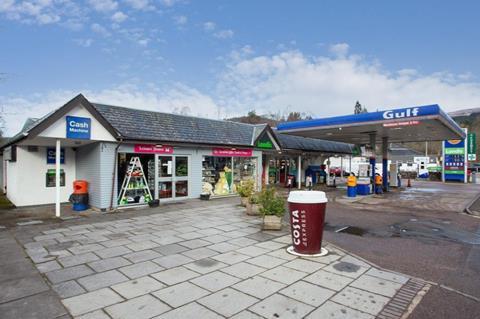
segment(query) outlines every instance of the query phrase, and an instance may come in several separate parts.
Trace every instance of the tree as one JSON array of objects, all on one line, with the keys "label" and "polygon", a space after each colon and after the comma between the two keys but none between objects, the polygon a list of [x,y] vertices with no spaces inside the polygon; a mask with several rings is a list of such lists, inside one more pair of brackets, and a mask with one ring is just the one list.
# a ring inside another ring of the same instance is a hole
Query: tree
[{"label": "tree", "polygon": [[360,104],[358,100],[357,99],[354,109],[354,114],[368,113],[368,110]]},{"label": "tree", "polygon": [[362,113],[362,106],[357,99],[354,109],[354,114],[358,114]]}]

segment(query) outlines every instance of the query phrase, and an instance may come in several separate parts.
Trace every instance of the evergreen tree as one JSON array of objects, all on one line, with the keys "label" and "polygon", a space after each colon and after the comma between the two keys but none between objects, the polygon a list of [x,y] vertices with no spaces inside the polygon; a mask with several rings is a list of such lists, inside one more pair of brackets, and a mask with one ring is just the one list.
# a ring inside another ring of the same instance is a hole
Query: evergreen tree
[{"label": "evergreen tree", "polygon": [[363,108],[362,110],[362,105],[358,102],[360,101],[356,101],[356,103],[354,109],[354,114],[358,114],[363,113],[363,110],[367,110]]}]

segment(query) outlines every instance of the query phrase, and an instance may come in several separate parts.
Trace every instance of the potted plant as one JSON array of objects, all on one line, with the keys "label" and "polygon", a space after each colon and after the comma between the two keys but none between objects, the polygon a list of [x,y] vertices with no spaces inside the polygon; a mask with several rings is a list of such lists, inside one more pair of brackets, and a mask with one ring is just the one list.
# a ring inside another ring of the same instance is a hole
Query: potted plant
[{"label": "potted plant", "polygon": [[274,188],[265,188],[261,193],[259,197],[259,202],[261,206],[260,211],[263,216],[263,230],[281,230],[282,226],[282,217],[284,216],[286,207],[284,198],[276,194]]},{"label": "potted plant", "polygon": [[254,193],[249,197],[247,202],[246,211],[247,215],[251,215],[255,216],[260,214],[259,195],[258,193]]},{"label": "potted plant", "polygon": [[255,184],[253,179],[247,179],[249,180],[241,181],[240,183],[237,187],[237,192],[241,199],[241,205],[246,208],[248,201],[249,197],[254,193]]}]

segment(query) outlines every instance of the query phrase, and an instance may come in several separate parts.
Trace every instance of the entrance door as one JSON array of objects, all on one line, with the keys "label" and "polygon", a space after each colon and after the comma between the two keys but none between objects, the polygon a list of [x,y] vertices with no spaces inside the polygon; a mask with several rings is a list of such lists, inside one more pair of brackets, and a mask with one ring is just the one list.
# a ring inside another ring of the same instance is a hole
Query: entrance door
[{"label": "entrance door", "polygon": [[158,175],[158,180],[157,182],[158,188],[156,192],[156,198],[161,199],[170,199],[188,197],[189,191],[189,156],[183,155],[162,156],[162,155],[157,157]]}]

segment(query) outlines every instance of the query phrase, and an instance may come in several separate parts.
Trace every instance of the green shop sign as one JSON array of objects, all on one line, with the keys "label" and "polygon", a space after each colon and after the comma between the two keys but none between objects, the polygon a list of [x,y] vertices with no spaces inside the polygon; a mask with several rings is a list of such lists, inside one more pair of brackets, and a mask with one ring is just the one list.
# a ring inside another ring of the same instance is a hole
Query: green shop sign
[{"label": "green shop sign", "polygon": [[259,148],[266,149],[273,149],[273,144],[272,142],[268,140],[269,141],[258,141],[256,146]]},{"label": "green shop sign", "polygon": [[476,140],[476,134],[474,133],[469,133],[467,139],[467,148],[468,160],[471,161],[476,161],[476,153],[477,149]]}]

